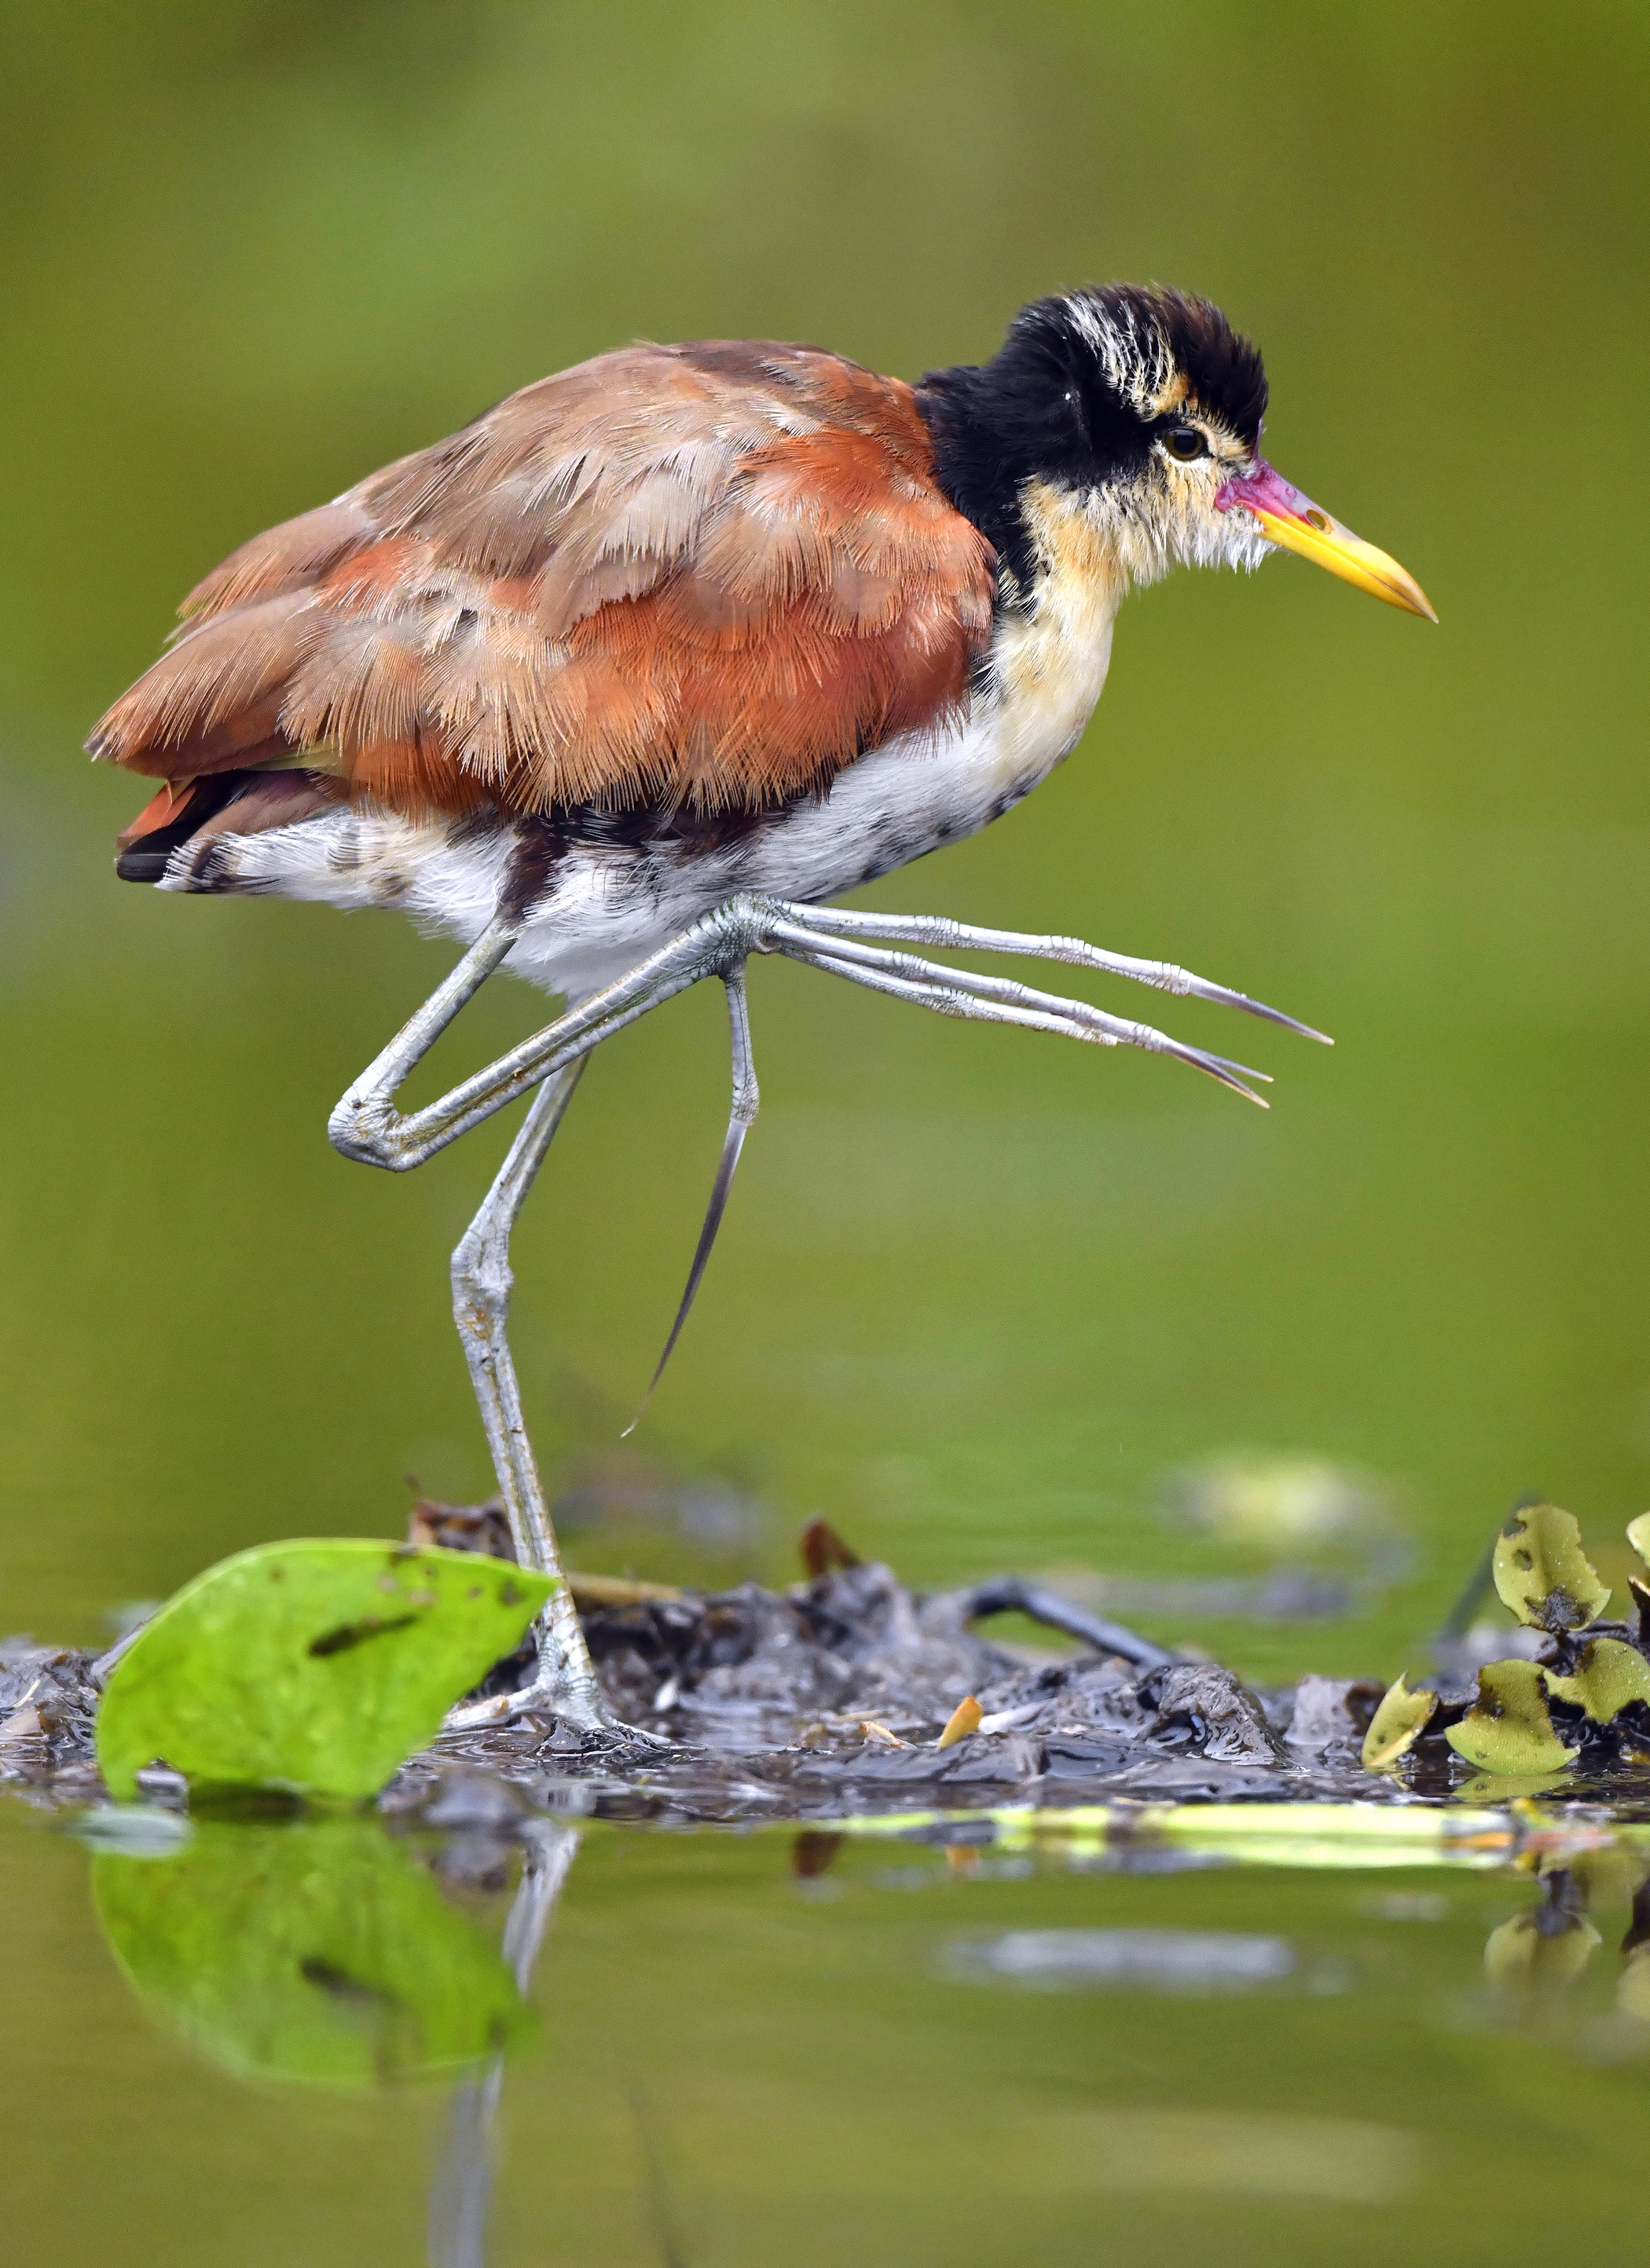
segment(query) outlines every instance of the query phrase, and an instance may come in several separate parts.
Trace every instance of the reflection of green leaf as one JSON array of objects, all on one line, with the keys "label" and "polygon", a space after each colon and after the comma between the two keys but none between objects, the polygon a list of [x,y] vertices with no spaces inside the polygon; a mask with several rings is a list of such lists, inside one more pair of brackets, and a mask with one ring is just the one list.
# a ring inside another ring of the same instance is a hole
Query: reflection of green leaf
[{"label": "reflection of green leaf", "polygon": [[1619,1639],[1602,1638],[1586,1643],[1576,1674],[1565,1677],[1545,1671],[1546,1684],[1556,1697],[1584,1709],[1592,1719],[1606,1724],[1632,1701],[1650,1702],[1650,1664],[1635,1647]]},{"label": "reflection of green leaf", "polygon": [[445,1710],[516,1646],[554,1585],[551,1580],[484,1557],[437,1549],[416,1550],[365,1539],[320,1539],[269,1544],[234,1556],[193,1580],[157,1614],[112,1674],[97,1723],[98,1756],[107,1786],[119,1798],[134,1793],[136,1771],[159,1756],[199,1784],[277,1786],[350,1799],[373,1794],[408,1755],[433,1737]]},{"label": "reflection of green leaf", "polygon": [[1495,1774],[1534,1775],[1555,1771],[1570,1761],[1573,1752],[1565,1749],[1553,1728],[1542,1689],[1542,1673],[1536,1664],[1520,1659],[1484,1666],[1478,1673],[1478,1700],[1458,1724],[1447,1729],[1446,1737],[1450,1745],[1472,1764]]},{"label": "reflection of green leaf", "polygon": [[1563,1769],[1549,1772],[1527,1774],[1499,1774],[1484,1770],[1452,1790],[1453,1800],[1458,1804],[1492,1804],[1505,1806],[1535,1800],[1568,1786],[1569,1751],[1565,1751]]},{"label": "reflection of green leaf", "polygon": [[1579,1527],[1573,1515],[1555,1506],[1544,1505],[1516,1510],[1498,1539],[1493,1559],[1495,1586],[1503,1602],[1525,1624],[1556,1634],[1577,1629],[1599,1618],[1610,1595],[1581,1550]]},{"label": "reflection of green leaf", "polygon": [[447,2070],[480,2060],[516,2036],[527,2021],[508,1968],[473,1924],[447,1904],[428,1873],[372,1818],[336,1818],[284,1826],[204,1823],[176,1854],[160,1859],[100,1849],[93,1860],[93,1899],[112,1949],[142,1999],[196,2050],[238,2073],[369,2086]]},{"label": "reflection of green leaf", "polygon": [[1601,1942],[1598,1932],[1581,1916],[1565,1917],[1562,1926],[1555,1928],[1544,1909],[1531,1909],[1499,1926],[1490,1935],[1484,1951],[1485,1974],[1491,1984],[1502,1988],[1567,1984],[1579,1976]]},{"label": "reflection of green leaf", "polygon": [[1389,1769],[1408,1749],[1429,1721],[1436,1706],[1436,1694],[1423,1689],[1411,1693],[1402,1674],[1384,1696],[1370,1724],[1362,1746],[1361,1759],[1366,1770],[1379,1771]]},{"label": "reflection of green leaf", "polygon": [[1630,1543],[1641,1560],[1650,1563],[1650,1512],[1637,1517],[1628,1524],[1625,1533]]}]

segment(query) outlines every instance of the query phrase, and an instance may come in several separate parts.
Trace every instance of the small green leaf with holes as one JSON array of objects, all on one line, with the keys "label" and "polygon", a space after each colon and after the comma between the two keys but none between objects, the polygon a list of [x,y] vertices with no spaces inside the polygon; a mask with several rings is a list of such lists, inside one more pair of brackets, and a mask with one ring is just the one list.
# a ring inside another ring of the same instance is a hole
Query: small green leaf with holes
[{"label": "small green leaf with holes", "polygon": [[1586,1643],[1575,1674],[1566,1676],[1544,1672],[1547,1686],[1555,1697],[1580,1707],[1595,1722],[1608,1723],[1633,1701],[1650,1703],[1650,1662],[1632,1646],[1620,1639],[1600,1638]]},{"label": "small green leaf with holes", "polygon": [[135,1793],[136,1771],[160,1759],[199,1786],[274,1787],[328,1797],[361,1800],[376,1793],[407,1756],[432,1739],[446,1710],[518,1646],[555,1582],[491,1557],[438,1549],[415,1550],[370,1539],[328,1538],[268,1543],[221,1562],[191,1581],[158,1612],[114,1669],[98,1715],[97,1751],[104,1778],[117,1799]]},{"label": "small green leaf with holes", "polygon": [[1361,1754],[1364,1768],[1374,1771],[1389,1770],[1410,1748],[1430,1720],[1437,1705],[1435,1693],[1423,1689],[1411,1692],[1401,1675],[1381,1701],[1364,1739]]},{"label": "small green leaf with holes", "polygon": [[1459,1723],[1447,1729],[1446,1739],[1457,1753],[1482,1771],[1499,1775],[1536,1775],[1558,1771],[1570,1762],[1573,1752],[1565,1747],[1553,1727],[1543,1691],[1541,1669],[1532,1662],[1514,1659],[1486,1666],[1478,1672],[1478,1698]]},{"label": "small green leaf with holes", "polygon": [[1572,1514],[1553,1506],[1541,1505],[1515,1511],[1496,1543],[1493,1563],[1495,1586],[1503,1602],[1524,1624],[1556,1634],[1574,1631],[1598,1619],[1611,1596],[1582,1551],[1578,1524]]}]

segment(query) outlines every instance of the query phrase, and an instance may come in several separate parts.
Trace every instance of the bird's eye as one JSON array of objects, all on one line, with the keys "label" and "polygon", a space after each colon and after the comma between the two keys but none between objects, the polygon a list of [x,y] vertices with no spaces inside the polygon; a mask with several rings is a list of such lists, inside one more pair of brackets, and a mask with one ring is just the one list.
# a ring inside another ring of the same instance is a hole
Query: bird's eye
[{"label": "bird's eye", "polygon": [[1164,446],[1168,454],[1178,462],[1188,463],[1207,454],[1207,441],[1203,432],[1195,426],[1182,424],[1169,428],[1163,437]]}]

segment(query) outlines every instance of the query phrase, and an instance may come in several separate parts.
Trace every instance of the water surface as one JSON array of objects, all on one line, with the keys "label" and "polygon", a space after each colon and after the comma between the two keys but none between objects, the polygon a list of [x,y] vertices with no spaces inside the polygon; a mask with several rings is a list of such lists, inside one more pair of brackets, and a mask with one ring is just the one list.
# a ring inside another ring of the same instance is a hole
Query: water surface
[{"label": "water surface", "polygon": [[[0,2001],[8,2043],[0,2099],[8,2235],[18,2257],[193,2261],[644,2264],[1134,2262],[1363,2262],[1632,2258],[1650,2062],[1650,1995],[1617,1951],[1639,1868],[1595,1870],[1589,1913],[1556,1940],[1508,1929],[1543,1902],[1529,1878],[1452,1866],[1330,1874],[1190,1863],[1186,1854],[1037,1856],[792,1834],[544,1827],[546,1863],[562,1881],[519,2021],[497,1995],[509,1889],[475,1833],[435,1855],[348,1821],[306,1828],[203,1826],[207,1884],[164,1884],[177,1859],[86,1848],[11,1801],[0,1812]],[[488,2044],[464,2036],[459,2007],[490,2008],[504,2052],[490,2069],[416,2071]],[[353,1949],[326,1904],[329,1881],[349,1888]]]}]

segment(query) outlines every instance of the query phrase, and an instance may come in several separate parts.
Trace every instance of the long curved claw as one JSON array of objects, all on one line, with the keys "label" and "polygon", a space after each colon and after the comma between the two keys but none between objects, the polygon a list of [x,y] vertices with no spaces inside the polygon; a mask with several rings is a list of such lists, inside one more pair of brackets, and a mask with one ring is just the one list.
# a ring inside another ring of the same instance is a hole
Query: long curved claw
[{"label": "long curved claw", "polygon": [[729,973],[724,979],[728,999],[733,1062],[733,1091],[730,1118],[712,1189],[684,1291],[659,1359],[635,1412],[621,1438],[629,1438],[641,1420],[672,1356],[698,1291],[721,1224],[747,1133],[756,1115],[760,1097],[755,1074],[742,967]]},{"label": "long curved claw", "polygon": [[695,1300],[718,1232],[748,1128],[735,1121],[729,1125],[705,1215],[683,1292],[661,1354],[635,1412],[620,1437],[624,1440],[636,1430],[669,1362]]},{"label": "long curved claw", "polygon": [[1172,973],[1186,980],[1182,985],[1166,985],[1160,988],[1238,1010],[1285,1028],[1317,1043],[1333,1047],[1333,1037],[1304,1022],[1239,991],[1176,969]]}]

